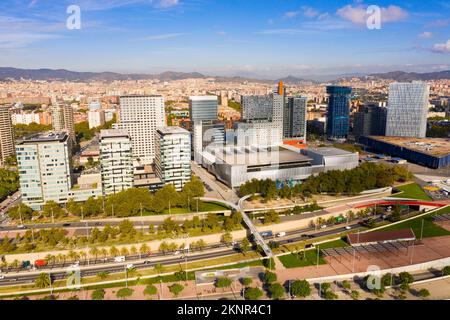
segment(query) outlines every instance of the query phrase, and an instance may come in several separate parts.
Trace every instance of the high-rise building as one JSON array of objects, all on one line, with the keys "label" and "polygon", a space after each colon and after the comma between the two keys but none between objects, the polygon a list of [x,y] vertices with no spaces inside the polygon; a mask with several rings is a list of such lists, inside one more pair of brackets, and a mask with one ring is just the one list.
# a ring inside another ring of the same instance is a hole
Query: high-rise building
[{"label": "high-rise building", "polygon": [[103,195],[113,194],[133,187],[133,166],[131,141],[128,133],[123,130],[101,130],[100,135],[100,141],[99,145],[102,183]]},{"label": "high-rise building", "polygon": [[88,111],[88,117],[89,129],[95,128],[101,126],[105,124],[105,114],[104,110],[99,109],[97,110],[92,110]]},{"label": "high-rise building", "polygon": [[18,160],[19,178],[23,202],[30,207],[39,209],[48,201],[52,200],[58,203],[64,203],[68,201],[68,193],[72,186],[72,179],[70,161],[69,142],[69,138],[66,132],[36,134],[21,141],[16,145],[17,162]]},{"label": "high-rise building", "polygon": [[65,131],[68,133],[70,141],[72,144],[76,142],[75,132],[73,108],[69,105],[62,103],[58,103],[53,104],[51,108],[52,119],[52,123],[54,131],[58,132]]},{"label": "high-rise building", "polygon": [[302,140],[306,141],[307,121],[306,117],[307,115],[307,97],[288,97],[285,105],[284,116],[283,128],[284,132],[284,138],[290,139],[293,138]]},{"label": "high-rise building", "polygon": [[242,102],[242,114],[243,120],[249,120],[247,121],[256,120],[266,120],[270,121],[273,119],[274,103],[274,95],[272,94],[270,95],[262,95],[242,96],[241,100]]},{"label": "high-rise building", "polygon": [[9,157],[14,155],[15,151],[14,146],[14,136],[11,119],[11,115],[9,107],[5,106],[0,106],[0,165],[3,165],[5,160]]},{"label": "high-rise building", "polygon": [[156,146],[155,169],[156,175],[165,184],[173,184],[178,191],[181,191],[183,187],[191,178],[191,166],[190,162],[191,158],[191,152],[190,135],[188,131],[179,127],[161,127],[156,130]]},{"label": "high-rise building", "polygon": [[210,121],[217,120],[218,116],[218,96],[190,96],[189,99],[189,110],[190,114],[191,122],[202,121]]},{"label": "high-rise building", "polygon": [[386,132],[386,136],[408,137],[423,138],[426,136],[427,115],[428,109],[429,94],[430,90],[428,84],[420,82],[414,82],[412,83],[394,83],[390,84],[387,112]]},{"label": "high-rise building", "polygon": [[353,129],[353,135],[357,138],[361,136],[367,136],[371,135],[380,136],[384,136],[386,128],[386,120],[387,108],[372,104],[368,104],[370,105],[360,107],[358,111],[354,114]]},{"label": "high-rise building", "polygon": [[349,131],[349,118],[350,96],[352,90],[350,87],[334,86],[328,86],[326,89],[327,93],[329,96],[327,116],[327,126],[326,124],[327,138],[333,140],[346,139]]},{"label": "high-rise building", "polygon": [[127,131],[130,136],[132,143],[133,160],[138,161],[141,165],[152,164],[155,157],[155,136],[156,128],[165,125],[165,120],[164,97],[157,95],[146,95],[144,96],[124,96],[120,97],[120,105],[119,122],[116,126],[116,128]]},{"label": "high-rise building", "polygon": [[213,145],[225,145],[225,124],[223,123],[212,121],[196,121],[194,124],[192,137],[193,145],[194,157],[194,161],[199,164],[202,164],[202,153],[204,149],[208,146]]}]

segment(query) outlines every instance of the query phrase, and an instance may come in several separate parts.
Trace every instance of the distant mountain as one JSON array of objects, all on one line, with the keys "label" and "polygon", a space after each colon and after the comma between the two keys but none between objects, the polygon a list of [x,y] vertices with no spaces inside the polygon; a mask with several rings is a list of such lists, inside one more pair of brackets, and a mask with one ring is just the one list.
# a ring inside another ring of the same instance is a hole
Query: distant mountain
[{"label": "distant mountain", "polygon": [[368,75],[376,78],[385,79],[391,79],[397,81],[424,81],[431,80],[446,79],[450,79],[450,69],[445,71],[422,73],[408,72],[398,71],[383,73],[372,74]]},{"label": "distant mountain", "polygon": [[53,70],[55,69],[22,69],[6,67],[0,67],[0,81],[8,78],[17,79],[46,80],[60,80],[77,81],[100,80],[106,81],[121,80],[127,80],[158,79],[162,81],[187,79],[194,78],[203,78],[207,77],[197,72],[192,73],[174,72],[169,71],[158,74],[122,74],[111,72],[78,72],[61,69]]},{"label": "distant mountain", "polygon": [[309,80],[307,80],[290,75],[289,76],[282,78],[276,80],[276,82],[283,81],[285,83],[295,84],[307,81],[311,81]]}]

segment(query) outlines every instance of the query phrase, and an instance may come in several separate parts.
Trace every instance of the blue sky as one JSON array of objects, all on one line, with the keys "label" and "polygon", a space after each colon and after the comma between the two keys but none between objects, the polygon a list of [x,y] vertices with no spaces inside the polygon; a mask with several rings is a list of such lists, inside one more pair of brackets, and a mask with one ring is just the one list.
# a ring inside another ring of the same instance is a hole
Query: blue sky
[{"label": "blue sky", "polygon": [[[242,75],[274,78],[290,74],[299,76],[399,70],[424,72],[450,69],[450,3],[444,0],[422,1],[373,0],[366,2],[361,0],[311,1],[284,0],[52,0],[1,0],[0,5],[0,65],[27,68],[63,68],[80,71],[109,71],[137,73],[149,73],[169,70],[180,71],[196,71],[214,75]],[[366,26],[366,9],[370,4],[381,7],[381,30],[369,30]],[[66,29],[67,7],[74,4],[81,8],[81,30]]]}]

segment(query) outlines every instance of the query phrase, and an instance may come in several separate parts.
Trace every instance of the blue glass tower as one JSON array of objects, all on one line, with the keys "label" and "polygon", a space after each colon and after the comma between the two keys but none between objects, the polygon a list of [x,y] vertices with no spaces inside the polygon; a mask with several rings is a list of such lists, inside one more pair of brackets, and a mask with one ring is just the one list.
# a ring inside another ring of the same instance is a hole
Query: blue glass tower
[{"label": "blue glass tower", "polygon": [[347,137],[349,130],[349,115],[350,95],[352,90],[350,87],[336,86],[327,86],[326,90],[329,95],[328,111],[327,118],[327,138],[331,140],[341,139],[345,139]]}]

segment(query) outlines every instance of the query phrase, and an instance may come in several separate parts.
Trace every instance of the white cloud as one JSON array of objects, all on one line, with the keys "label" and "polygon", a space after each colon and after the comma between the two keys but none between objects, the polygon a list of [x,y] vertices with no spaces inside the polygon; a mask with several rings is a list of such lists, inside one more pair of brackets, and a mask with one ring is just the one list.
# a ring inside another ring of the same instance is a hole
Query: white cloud
[{"label": "white cloud", "polygon": [[426,31],[424,32],[419,34],[418,36],[419,38],[428,39],[433,37],[433,33],[431,32]]},{"label": "white cloud", "polygon": [[179,0],[161,0],[157,1],[154,1],[158,7],[165,8],[173,7],[178,5],[179,4]]},{"label": "white cloud", "polygon": [[149,36],[138,39],[139,40],[162,40],[174,38],[184,35],[186,35],[183,33],[170,33],[166,34],[161,34]]},{"label": "white cloud", "polygon": [[440,53],[450,53],[450,39],[445,43],[438,43],[436,44],[432,47],[432,51]]},{"label": "white cloud", "polygon": [[[347,5],[337,10],[337,15],[344,19],[352,22],[357,25],[365,25],[367,20],[369,16],[366,12],[367,7],[360,5],[354,7],[351,5]],[[390,22],[394,22],[403,20],[408,17],[408,12],[401,8],[392,4],[387,7],[381,7],[381,21],[385,23]]]},{"label": "white cloud", "polygon": [[298,16],[300,13],[300,11],[288,11],[290,12],[286,12],[284,15],[284,18],[292,18]]},{"label": "white cloud", "polygon": [[318,16],[319,14],[319,12],[313,8],[304,6],[303,8],[302,6],[303,14],[304,16],[312,18]]}]

